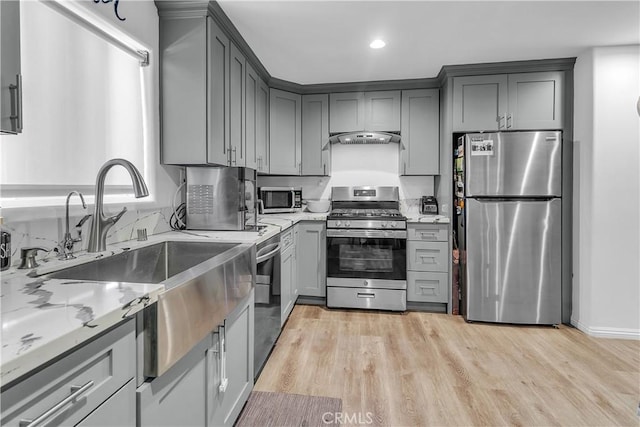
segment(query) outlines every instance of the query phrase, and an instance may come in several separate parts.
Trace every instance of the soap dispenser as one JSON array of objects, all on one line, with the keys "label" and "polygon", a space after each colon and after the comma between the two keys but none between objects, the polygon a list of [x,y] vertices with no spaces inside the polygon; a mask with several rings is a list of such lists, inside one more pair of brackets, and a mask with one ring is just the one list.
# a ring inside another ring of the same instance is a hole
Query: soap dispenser
[{"label": "soap dispenser", "polygon": [[0,231],[0,271],[7,270],[11,265],[11,234],[8,232]]}]

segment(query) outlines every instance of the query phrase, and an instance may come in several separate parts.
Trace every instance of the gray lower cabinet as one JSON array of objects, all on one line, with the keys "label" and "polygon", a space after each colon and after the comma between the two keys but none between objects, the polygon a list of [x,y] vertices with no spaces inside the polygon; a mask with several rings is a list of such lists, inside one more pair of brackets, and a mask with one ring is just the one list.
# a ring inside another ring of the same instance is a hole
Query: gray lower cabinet
[{"label": "gray lower cabinet", "polygon": [[402,111],[401,130],[402,140],[400,146],[400,165],[399,170],[401,175],[439,175],[439,89],[421,89],[402,91]]},{"label": "gray lower cabinet", "polygon": [[302,136],[301,125],[301,95],[275,89],[270,89],[270,99],[269,150],[270,174],[281,175],[301,175],[301,140]]},{"label": "gray lower cabinet", "polygon": [[298,295],[298,288],[296,284],[297,276],[296,247],[297,225],[295,225],[281,233],[281,321],[281,325],[284,325],[294,306]]},{"label": "gray lower cabinet", "polygon": [[136,403],[134,398],[135,394],[135,381],[132,379],[105,402],[77,425],[81,427],[114,427],[112,426],[124,427],[128,426],[133,427],[136,425]]},{"label": "gray lower cabinet", "polygon": [[22,122],[23,122],[21,101],[22,95],[20,42],[20,2],[16,0],[1,0],[0,5],[0,52],[2,52],[2,60],[0,64],[0,133],[16,134],[22,132]]},{"label": "gray lower cabinet", "polygon": [[237,418],[253,387],[254,328],[254,295],[252,291],[245,301],[238,305],[217,330],[208,335],[181,360],[163,375],[145,383],[137,388],[138,426],[231,426]]},{"label": "gray lower cabinet", "polygon": [[[135,321],[129,320],[61,358],[45,368],[2,391],[1,398],[1,417],[3,426],[16,426],[34,422],[50,425],[76,425],[82,422],[86,425],[100,425],[108,415],[104,411],[118,402],[127,402],[122,409],[127,414],[119,414],[126,424],[132,425],[130,410],[135,401],[135,391],[132,387],[136,368]],[[100,405],[107,405],[104,409]]]},{"label": "gray lower cabinet", "polygon": [[143,383],[137,390],[138,425],[142,427],[181,426],[204,426],[206,422],[206,351],[211,347],[212,337],[209,335],[164,374],[150,381]]},{"label": "gray lower cabinet", "polygon": [[303,296],[326,297],[326,222],[322,221],[304,221],[297,224],[298,229],[297,254],[297,266],[298,272],[297,283],[298,295]]},{"label": "gray lower cabinet", "polygon": [[453,77],[453,131],[527,130],[546,129],[563,129],[563,92],[564,72],[560,71]]},{"label": "gray lower cabinet", "polygon": [[330,175],[329,121],[328,94],[320,94],[316,95],[302,95],[302,175],[313,175],[326,176]]},{"label": "gray lower cabinet", "polygon": [[449,303],[449,266],[450,254],[448,240],[448,224],[421,224],[409,223],[407,231],[407,302]]},{"label": "gray lower cabinet", "polygon": [[207,350],[206,361],[207,419],[207,426],[232,426],[239,415],[253,388],[254,374],[254,293],[252,292],[246,303],[239,305],[225,321],[224,325],[213,335],[213,345]]}]

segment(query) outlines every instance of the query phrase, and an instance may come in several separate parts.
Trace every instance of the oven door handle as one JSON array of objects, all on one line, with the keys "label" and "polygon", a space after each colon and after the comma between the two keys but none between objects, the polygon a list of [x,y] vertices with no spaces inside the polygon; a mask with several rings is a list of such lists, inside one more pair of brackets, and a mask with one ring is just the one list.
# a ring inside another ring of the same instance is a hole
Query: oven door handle
[{"label": "oven door handle", "polygon": [[[280,243],[274,243],[261,248],[258,252],[256,259],[256,263],[259,264],[268,260],[271,258],[275,257],[280,250]],[[268,251],[266,254],[262,252]]]},{"label": "oven door handle", "polygon": [[407,234],[406,230],[356,230],[334,229],[327,229],[327,237],[340,237],[373,238],[384,238],[405,239],[407,238]]}]

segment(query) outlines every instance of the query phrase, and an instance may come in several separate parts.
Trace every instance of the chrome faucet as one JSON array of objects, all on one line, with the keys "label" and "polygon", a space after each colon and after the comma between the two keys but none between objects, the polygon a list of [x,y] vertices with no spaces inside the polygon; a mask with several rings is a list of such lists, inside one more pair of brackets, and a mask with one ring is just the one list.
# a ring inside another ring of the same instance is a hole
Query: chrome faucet
[{"label": "chrome faucet", "polygon": [[112,217],[106,217],[103,212],[105,177],[110,168],[116,165],[122,165],[129,173],[132,181],[135,197],[138,198],[145,197],[149,195],[148,189],[141,174],[135,166],[127,160],[115,158],[108,161],[102,166],[97,175],[95,193],[95,204],[93,217],[89,237],[88,252],[101,252],[106,250],[106,238],[108,230],[116,223],[127,210],[125,206],[120,213]]},{"label": "chrome faucet", "polygon": [[63,253],[60,256],[61,258],[66,259],[72,259],[76,257],[73,254],[73,248],[75,243],[81,241],[80,235],[77,239],[72,238],[71,234],[69,230],[69,203],[70,199],[74,194],[78,195],[82,203],[83,210],[87,208],[83,195],[77,191],[73,191],[68,194],[66,201],[66,225],[65,232],[62,244]]}]

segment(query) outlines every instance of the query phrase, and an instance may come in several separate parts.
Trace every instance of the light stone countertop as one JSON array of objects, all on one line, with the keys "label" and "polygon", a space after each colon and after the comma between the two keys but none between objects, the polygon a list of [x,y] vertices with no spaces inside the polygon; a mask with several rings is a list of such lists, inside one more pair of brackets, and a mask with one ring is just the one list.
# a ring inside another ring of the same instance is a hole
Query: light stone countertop
[{"label": "light stone countertop", "polygon": [[108,329],[153,303],[164,290],[163,284],[148,284],[121,282],[95,282],[46,278],[46,274],[62,269],[133,249],[166,241],[210,241],[241,243],[259,243],[303,220],[325,221],[327,214],[303,213],[265,215],[259,216],[259,224],[268,226],[260,231],[204,231],[196,230],[174,231],[149,236],[148,240],[141,242],[133,240],[110,245],[107,251],[100,253],[77,252],[76,259],[63,261],[53,258],[40,261],[40,266],[32,270],[18,270],[14,267],[1,273],[0,304],[0,317],[2,321],[0,372],[0,383],[4,386]]}]

